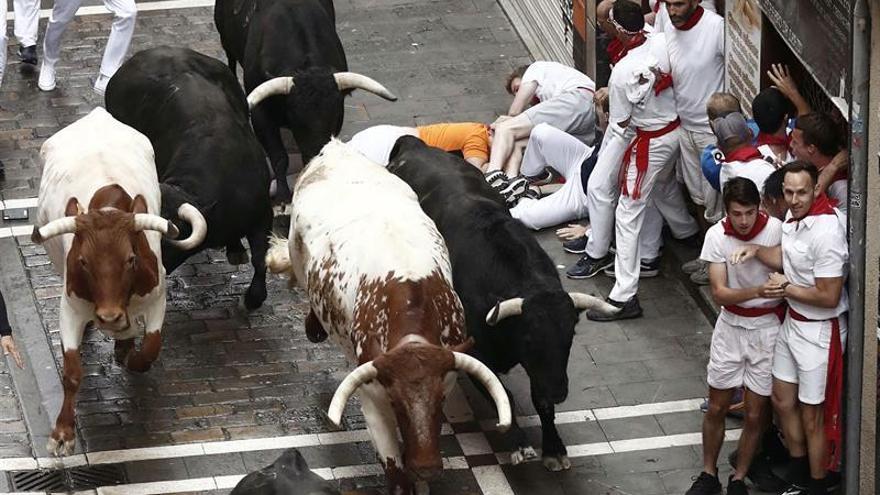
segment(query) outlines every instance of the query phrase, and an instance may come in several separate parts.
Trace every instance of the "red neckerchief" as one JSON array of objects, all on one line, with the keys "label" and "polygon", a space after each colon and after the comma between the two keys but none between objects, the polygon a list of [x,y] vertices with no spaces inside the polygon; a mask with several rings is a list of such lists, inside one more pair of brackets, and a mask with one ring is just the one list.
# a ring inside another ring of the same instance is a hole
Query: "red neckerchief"
[{"label": "red neckerchief", "polygon": [[759,132],[757,136],[756,141],[757,146],[768,145],[772,145],[784,146],[787,150],[790,146],[791,139],[789,135],[784,135],[770,134],[762,132]]},{"label": "red neckerchief", "polygon": [[657,0],[652,10],[656,14],[658,13],[663,0]]},{"label": "red neckerchief", "polygon": [[730,236],[734,237],[745,242],[751,241],[755,237],[762,231],[768,222],[769,217],[767,213],[759,210],[755,223],[750,231],[745,234],[741,234],[735,230],[729,218],[725,217],[722,223],[724,234]]},{"label": "red neckerchief", "polygon": [[763,159],[763,155],[753,146],[745,146],[725,155],[724,160],[725,163],[736,162],[747,162],[756,159]]},{"label": "red neckerchief", "polygon": [[692,28],[698,23],[702,16],[704,12],[703,6],[698,6],[695,10],[691,17],[681,26],[674,26],[679,30],[686,31]]},{"label": "red neckerchief", "polygon": [[[823,193],[816,197],[813,203],[804,218],[811,216],[816,216],[830,214],[835,214],[834,208],[838,203],[836,199],[831,199],[824,193]],[[790,218],[787,223],[797,222],[800,219]]]},{"label": "red neckerchief", "polygon": [[655,96],[659,96],[661,92],[673,86],[673,79],[671,74],[662,72],[656,77],[654,85]]},{"label": "red neckerchief", "polygon": [[613,65],[617,63],[622,57],[622,52],[625,48],[623,44],[616,37],[610,41],[606,49],[606,51],[608,54],[610,62]]}]

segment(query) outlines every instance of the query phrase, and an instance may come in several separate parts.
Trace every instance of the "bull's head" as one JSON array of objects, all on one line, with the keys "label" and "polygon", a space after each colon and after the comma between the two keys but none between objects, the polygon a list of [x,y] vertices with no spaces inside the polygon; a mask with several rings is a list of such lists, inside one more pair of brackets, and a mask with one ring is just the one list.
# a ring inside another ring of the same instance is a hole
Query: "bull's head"
[{"label": "bull's head", "polygon": [[332,73],[326,68],[313,68],[298,73],[294,76],[272,78],[257,86],[247,97],[248,105],[251,110],[263,100],[272,96],[283,95],[285,99],[285,111],[287,120],[302,155],[303,163],[308,163],[332,137],[338,134],[343,124],[344,110],[344,97],[356,89],[362,89],[391,101],[396,101],[397,97],[379,83],[371,78],[354,72],[342,72]]},{"label": "bull's head", "polygon": [[478,360],[464,353],[445,349],[422,341],[401,345],[373,360],[361,365],[349,374],[338,387],[330,406],[327,416],[338,426],[341,421],[343,408],[351,395],[362,385],[376,379],[388,394],[404,443],[404,468],[414,479],[427,480],[438,474],[443,469],[439,446],[442,404],[446,392],[444,382],[448,373],[460,370],[471,374],[484,385],[494,399],[499,415],[498,427],[503,430],[509,427],[511,420],[510,404],[504,388],[493,372]]},{"label": "bull's head", "polygon": [[581,293],[545,292],[522,298],[513,298],[498,302],[487,314],[486,322],[493,326],[509,318],[513,318],[510,325],[506,325],[498,331],[511,331],[510,339],[521,364],[529,376],[533,401],[538,406],[562,403],[567,397],[568,391],[567,367],[579,312],[588,309],[613,312],[617,309],[601,299]]},{"label": "bull's head", "polygon": [[74,237],[66,259],[65,281],[67,294],[86,300],[94,304],[96,323],[102,330],[121,331],[131,326],[127,311],[130,298],[134,295],[144,296],[153,290],[158,283],[159,269],[157,257],[150,248],[143,230],[153,230],[174,238],[178,230],[166,219],[147,213],[147,205],[143,196],[139,195],[132,200],[123,191],[124,197],[118,197],[113,206],[96,207],[84,212],[76,198],[69,198],[64,217],[55,220],[40,228],[35,228],[31,239],[37,244],[58,235],[72,233]]}]

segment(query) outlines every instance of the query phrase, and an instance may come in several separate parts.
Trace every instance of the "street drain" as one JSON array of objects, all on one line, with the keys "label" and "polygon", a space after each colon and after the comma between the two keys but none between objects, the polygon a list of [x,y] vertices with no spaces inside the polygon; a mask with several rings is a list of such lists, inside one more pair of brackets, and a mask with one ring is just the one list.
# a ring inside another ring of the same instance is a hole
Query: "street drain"
[{"label": "street drain", "polygon": [[60,470],[38,470],[10,472],[11,481],[13,490],[22,492],[29,491],[40,491],[44,492],[69,491],[88,489],[125,483],[126,479],[122,465],[115,464],[105,464],[107,465],[83,466]]}]

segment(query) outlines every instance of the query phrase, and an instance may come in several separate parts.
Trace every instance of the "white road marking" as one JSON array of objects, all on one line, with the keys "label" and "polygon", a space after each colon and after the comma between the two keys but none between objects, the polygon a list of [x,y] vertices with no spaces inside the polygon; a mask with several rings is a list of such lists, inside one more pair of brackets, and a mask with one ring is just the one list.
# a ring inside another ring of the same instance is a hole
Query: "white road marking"
[{"label": "white road marking", "polygon": [[514,492],[500,466],[497,465],[493,466],[482,466],[473,468],[472,472],[483,495],[513,495]]}]

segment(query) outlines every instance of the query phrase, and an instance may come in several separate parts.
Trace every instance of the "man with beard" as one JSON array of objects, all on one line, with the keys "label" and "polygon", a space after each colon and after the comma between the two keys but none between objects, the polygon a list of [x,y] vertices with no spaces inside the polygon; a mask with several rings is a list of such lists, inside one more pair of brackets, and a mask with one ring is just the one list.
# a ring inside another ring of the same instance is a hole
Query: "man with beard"
[{"label": "man with beard", "polygon": [[732,263],[737,264],[755,257],[770,268],[785,272],[770,274],[769,281],[777,287],[766,292],[767,297],[786,297],[789,307],[774,350],[773,375],[773,406],[779,418],[791,456],[788,479],[791,485],[782,495],[825,495],[829,489],[828,470],[838,468],[841,457],[841,397],[843,385],[843,347],[845,342],[848,299],[844,287],[848,260],[847,241],[841,214],[825,194],[820,194],[817,186],[819,173],[815,166],[803,161],[796,161],[784,166],[783,191],[789,208],[780,246],[772,247],[749,245],[740,248],[731,258]]}]

